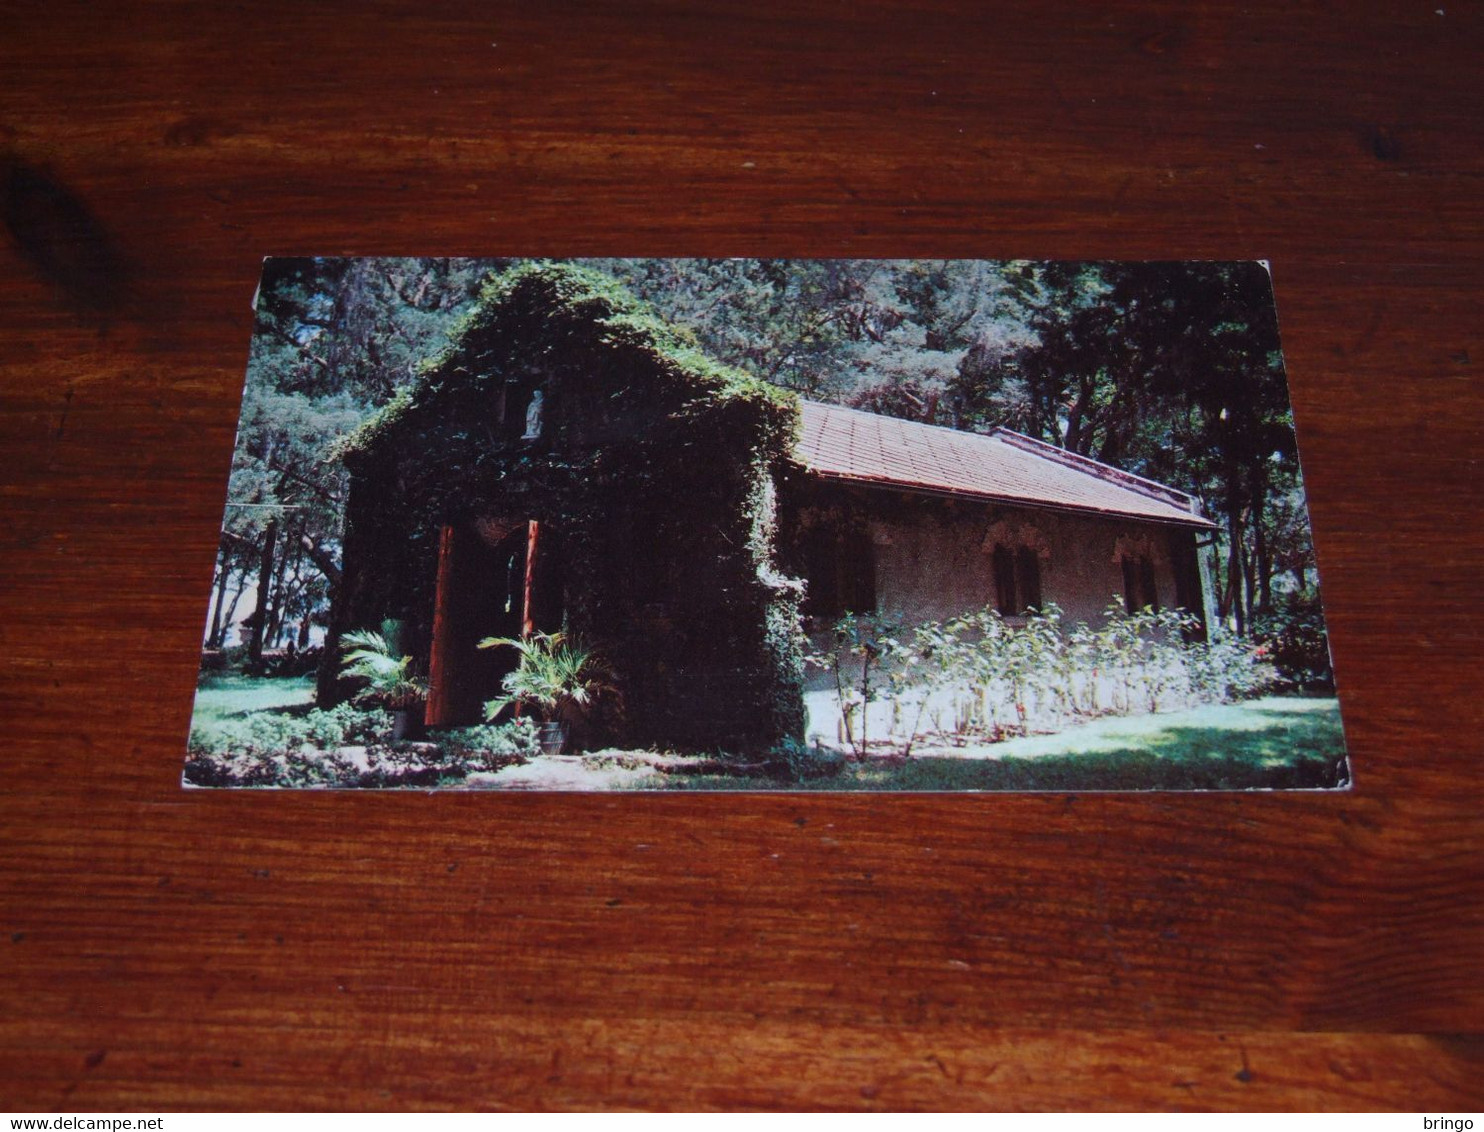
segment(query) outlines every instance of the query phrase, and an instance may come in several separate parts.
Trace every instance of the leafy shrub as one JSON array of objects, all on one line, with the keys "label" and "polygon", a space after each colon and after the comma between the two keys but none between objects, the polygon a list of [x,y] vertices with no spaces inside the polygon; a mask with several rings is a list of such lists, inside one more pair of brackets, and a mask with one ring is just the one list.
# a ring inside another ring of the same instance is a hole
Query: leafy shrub
[{"label": "leafy shrub", "polygon": [[[1170,710],[1205,703],[1228,702],[1258,694],[1272,685],[1276,674],[1251,641],[1199,641],[1196,621],[1178,610],[1125,612],[1122,600],[1114,598],[1097,630],[1082,621],[1068,628],[1054,603],[1019,624],[1011,624],[992,607],[942,622],[927,622],[904,633],[878,618],[847,616],[834,626],[829,641],[806,658],[808,664],[832,674],[839,697],[842,741],[861,759],[871,742],[890,745],[906,756],[921,737],[932,734],[958,744],[1059,729],[1081,718]],[[883,701],[885,706],[871,723],[871,704]]]},{"label": "leafy shrub", "polygon": [[536,722],[529,718],[519,718],[505,723],[480,725],[446,730],[437,734],[434,740],[446,762],[474,769],[496,770],[504,766],[520,763],[539,753]]},{"label": "leafy shrub", "polygon": [[485,704],[486,719],[493,720],[509,707],[527,707],[539,713],[544,720],[579,724],[601,695],[617,693],[602,660],[575,640],[569,640],[565,634],[537,632],[528,638],[490,637],[480,641],[480,649],[514,648],[519,658],[516,668],[504,677],[502,683],[504,695]]},{"label": "leafy shrub", "polygon": [[247,651],[245,646],[238,645],[216,649],[203,649],[199,669],[200,673],[215,673],[240,672],[246,660]]},{"label": "leafy shrub", "polygon": [[778,745],[773,752],[773,762],[780,772],[798,783],[838,775],[845,763],[839,753],[826,747],[802,743],[790,737]]},{"label": "leafy shrub", "polygon": [[271,654],[265,653],[265,674],[275,677],[290,677],[311,675],[317,671],[323,654],[323,648],[315,646],[301,650],[293,649],[276,652]]},{"label": "leafy shrub", "polygon": [[899,666],[905,658],[901,643],[893,634],[895,626],[879,618],[848,613],[831,628],[831,640],[824,650],[812,651],[804,657],[805,664],[823,668],[833,675],[840,702],[843,737],[859,758],[864,757],[869,743],[867,709],[889,685],[882,679],[872,680],[881,665],[897,661]]},{"label": "leafy shrub", "polygon": [[347,788],[422,787],[456,783],[464,779],[463,769],[447,766],[427,753],[421,744],[399,744],[395,746],[360,748],[353,759],[347,749],[329,752],[304,749],[286,753],[242,752],[219,754],[194,749],[186,760],[184,778],[189,785],[210,787]]},{"label": "leafy shrub", "polygon": [[1333,690],[1333,677],[1325,623],[1317,591],[1283,595],[1273,612],[1257,616],[1253,626],[1253,636],[1258,642],[1264,656],[1273,666],[1283,682],[1295,688],[1319,688]]},{"label": "leafy shrub", "polygon": [[206,753],[287,754],[305,749],[328,750],[355,743],[370,744],[384,741],[390,735],[391,721],[386,712],[378,709],[363,709],[346,702],[330,709],[299,713],[276,711],[254,712],[240,719],[221,722],[210,727],[193,729],[189,745],[192,750]]},{"label": "leafy shrub", "polygon": [[400,622],[388,620],[383,622],[382,631],[358,630],[344,634],[341,643],[345,651],[341,664],[343,675],[364,681],[363,689],[355,696],[356,701],[381,705],[394,710],[408,710],[423,702],[428,690],[427,681],[413,671],[414,657],[400,654]]},{"label": "leafy shrub", "polygon": [[262,711],[192,731],[184,779],[195,786],[328,787],[426,786],[460,781],[471,772],[493,770],[525,761],[537,751],[536,725],[529,719],[443,731],[430,743],[392,742],[392,721],[388,712],[343,703],[331,709],[302,712]]},{"label": "leafy shrub", "polygon": [[370,751],[386,743],[391,731],[391,716],[379,709],[365,710],[346,703],[330,709],[301,712],[264,710],[192,730],[185,768],[185,781],[197,786],[272,786],[289,787],[367,785],[368,768],[339,753],[342,748],[359,745]]}]

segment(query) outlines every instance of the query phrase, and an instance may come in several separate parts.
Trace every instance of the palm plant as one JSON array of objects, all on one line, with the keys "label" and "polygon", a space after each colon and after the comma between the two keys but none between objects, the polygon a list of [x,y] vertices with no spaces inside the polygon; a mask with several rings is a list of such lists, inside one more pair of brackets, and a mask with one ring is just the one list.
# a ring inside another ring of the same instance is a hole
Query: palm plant
[{"label": "palm plant", "polygon": [[366,685],[356,697],[359,701],[377,703],[392,711],[409,711],[424,700],[428,690],[426,682],[411,671],[413,660],[412,656],[400,655],[389,639],[390,633],[365,630],[344,633],[341,644],[347,650],[342,660],[343,675],[366,681]]},{"label": "palm plant", "polygon": [[480,648],[512,647],[519,652],[518,665],[501,681],[505,695],[485,703],[486,718],[492,720],[508,707],[529,708],[545,721],[569,724],[578,722],[603,694],[613,691],[606,669],[594,653],[567,639],[563,633],[538,633],[527,638],[489,637],[478,643]]}]

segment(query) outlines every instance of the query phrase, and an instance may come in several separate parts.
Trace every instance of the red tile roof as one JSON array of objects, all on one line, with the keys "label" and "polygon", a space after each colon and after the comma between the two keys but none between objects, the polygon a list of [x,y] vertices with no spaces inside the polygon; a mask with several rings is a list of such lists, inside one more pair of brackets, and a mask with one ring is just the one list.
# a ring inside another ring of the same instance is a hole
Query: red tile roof
[{"label": "red tile roof", "polygon": [[802,430],[793,455],[809,471],[821,477],[985,500],[1119,516],[1203,528],[1212,527],[1189,495],[1005,429],[978,435],[804,400]]}]

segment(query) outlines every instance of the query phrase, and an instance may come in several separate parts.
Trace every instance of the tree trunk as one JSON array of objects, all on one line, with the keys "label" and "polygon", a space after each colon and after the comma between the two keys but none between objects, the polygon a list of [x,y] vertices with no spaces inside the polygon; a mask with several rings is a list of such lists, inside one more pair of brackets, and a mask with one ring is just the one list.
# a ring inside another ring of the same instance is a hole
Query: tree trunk
[{"label": "tree trunk", "polygon": [[1241,519],[1238,511],[1234,506],[1229,515],[1228,589],[1230,599],[1230,608],[1235,617],[1237,636],[1246,636],[1246,614],[1242,599],[1242,581],[1244,576],[1242,547],[1243,535]]},{"label": "tree trunk", "polygon": [[1254,527],[1256,570],[1258,586],[1258,609],[1263,612],[1270,612],[1273,606],[1272,587],[1273,566],[1262,524],[1259,520]]},{"label": "tree trunk", "polygon": [[341,570],[329,553],[311,539],[308,534],[300,535],[300,546],[303,551],[320,570],[330,584],[331,600],[341,580]]},{"label": "tree trunk", "polygon": [[247,582],[247,576],[245,571],[238,575],[239,579],[237,586],[229,603],[222,623],[221,636],[222,648],[224,645],[226,636],[231,630],[236,609],[246,588]]},{"label": "tree trunk", "polygon": [[1067,414],[1067,422],[1064,434],[1063,447],[1070,451],[1086,455],[1082,431],[1083,418],[1091,402],[1096,386],[1091,378],[1085,377],[1079,380],[1079,393],[1076,401]]},{"label": "tree trunk", "polygon": [[269,617],[269,630],[265,637],[265,641],[268,647],[276,649],[280,644],[289,596],[288,576],[291,564],[297,567],[296,554],[297,549],[293,539],[286,532],[284,552],[279,555],[274,574]]},{"label": "tree trunk", "polygon": [[1211,576],[1209,580],[1214,606],[1214,623],[1224,623],[1228,612],[1225,589],[1224,558],[1218,536],[1213,536],[1213,543],[1208,559]]},{"label": "tree trunk", "polygon": [[275,549],[279,522],[275,519],[270,521],[266,529],[259,563],[258,586],[255,611],[251,616],[252,630],[248,652],[249,664],[253,669],[260,668],[268,618],[268,605],[275,561]]},{"label": "tree trunk", "polygon": [[[1255,610],[1256,602],[1256,584],[1254,558],[1248,546],[1244,541],[1241,554],[1242,564],[1242,575],[1245,611],[1249,622]],[[1247,529],[1251,529],[1250,516]]]},{"label": "tree trunk", "polygon": [[1257,609],[1263,612],[1270,612],[1273,606],[1271,585],[1274,568],[1265,529],[1264,516],[1268,495],[1267,477],[1259,470],[1253,478],[1250,511],[1250,520],[1254,541],[1254,562],[1257,584]]},{"label": "tree trunk", "polygon": [[227,565],[224,561],[219,568],[213,613],[206,646],[213,649],[220,649],[222,641],[222,618],[230,572]]}]

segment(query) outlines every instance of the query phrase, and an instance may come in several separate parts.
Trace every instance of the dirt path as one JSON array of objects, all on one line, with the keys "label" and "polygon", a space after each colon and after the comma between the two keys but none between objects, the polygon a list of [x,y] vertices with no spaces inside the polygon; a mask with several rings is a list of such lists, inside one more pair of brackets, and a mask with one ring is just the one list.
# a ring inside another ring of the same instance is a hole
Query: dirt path
[{"label": "dirt path", "polygon": [[659,785],[662,777],[652,764],[625,765],[607,759],[572,756],[538,757],[527,764],[506,767],[496,772],[470,774],[461,787],[465,790],[519,790],[608,791],[619,789],[640,789]]}]

